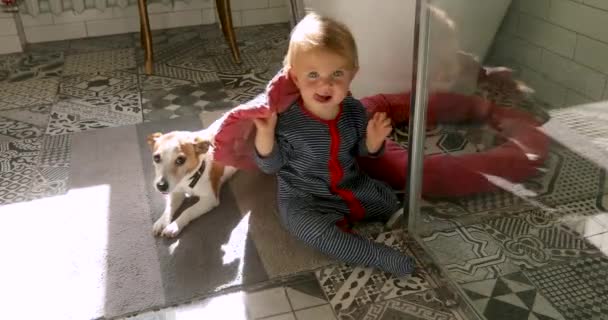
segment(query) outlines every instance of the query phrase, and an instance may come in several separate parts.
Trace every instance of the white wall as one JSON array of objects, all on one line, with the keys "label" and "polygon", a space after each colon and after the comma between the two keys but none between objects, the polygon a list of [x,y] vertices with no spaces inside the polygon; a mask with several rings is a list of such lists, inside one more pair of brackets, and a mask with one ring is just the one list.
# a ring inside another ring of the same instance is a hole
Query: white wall
[{"label": "white wall", "polygon": [[[27,42],[32,43],[90,37],[139,31],[139,22],[137,6],[130,6],[124,9],[118,8],[109,8],[104,11],[96,9],[87,9],[81,14],[77,14],[71,11],[56,15],[49,13],[44,13],[35,17],[21,13]],[[175,0],[175,6],[166,6],[160,3],[151,3],[148,7],[151,29],[161,29],[214,23],[218,20],[214,0],[191,0],[190,3]],[[289,21],[289,15],[286,0],[231,0],[233,22],[235,26],[243,26],[285,22]]]},{"label": "white wall", "polygon": [[608,0],[515,0],[501,28],[488,63],[511,66],[519,72],[519,76],[536,91],[536,97],[552,107],[564,107],[608,99]]},{"label": "white wall", "polygon": [[13,53],[22,51],[22,45],[18,33],[17,25],[14,18],[12,13],[5,13],[0,11],[0,54]]},{"label": "white wall", "polygon": [[455,24],[459,35],[460,49],[472,54],[484,61],[503,19],[507,12],[512,1],[510,0],[430,0],[431,3],[447,12]]}]

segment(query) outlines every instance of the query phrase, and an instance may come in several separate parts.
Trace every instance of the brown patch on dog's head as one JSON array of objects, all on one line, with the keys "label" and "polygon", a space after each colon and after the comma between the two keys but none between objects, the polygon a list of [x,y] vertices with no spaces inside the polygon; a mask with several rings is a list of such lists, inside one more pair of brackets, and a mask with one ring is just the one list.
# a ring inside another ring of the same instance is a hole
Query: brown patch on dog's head
[{"label": "brown patch on dog's head", "polygon": [[162,133],[158,132],[154,133],[153,133],[147,136],[147,142],[150,147],[151,150],[154,151],[157,139],[159,139],[162,135]]},{"label": "brown patch on dog's head", "polygon": [[[198,170],[199,161],[199,157],[204,154],[207,153],[211,145],[210,142],[197,136],[193,139],[189,137],[185,136],[179,136],[179,151],[176,157],[183,157],[185,160],[182,166],[186,173],[191,173]],[[175,166],[172,173],[177,174],[180,169],[180,166]]]},{"label": "brown patch on dog's head", "polygon": [[195,137],[193,144],[195,152],[199,155],[202,154],[207,153],[208,150],[211,145],[210,141],[203,139],[200,137]]},{"label": "brown patch on dog's head", "polygon": [[[187,141],[182,141],[179,146],[180,151],[177,157],[182,156],[186,159],[183,166],[186,172],[190,173],[198,169],[199,155],[196,150],[196,148],[194,144]],[[176,172],[180,168],[176,166],[175,168]]]}]

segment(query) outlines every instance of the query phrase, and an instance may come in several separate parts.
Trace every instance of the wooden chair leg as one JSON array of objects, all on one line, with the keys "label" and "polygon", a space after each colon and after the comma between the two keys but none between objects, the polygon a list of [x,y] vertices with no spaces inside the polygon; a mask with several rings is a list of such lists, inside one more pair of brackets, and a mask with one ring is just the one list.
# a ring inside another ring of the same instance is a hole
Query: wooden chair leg
[{"label": "wooden chair leg", "polygon": [[143,49],[145,49],[144,32],[144,26],[143,21],[144,20],[140,19],[140,36],[139,34],[141,47]]},{"label": "wooden chair leg", "polygon": [[150,76],[153,72],[153,52],[152,39],[149,22],[149,19],[146,0],[138,0],[139,13],[140,19],[140,27],[141,25],[140,37],[142,42],[142,46],[145,51],[145,65],[144,63],[145,73]]},{"label": "wooden chair leg", "polygon": [[231,49],[233,58],[235,63],[239,64],[241,63],[240,54],[236,41],[236,37],[234,31],[231,13],[230,0],[216,0],[216,5],[223,33],[227,42],[228,42]]}]

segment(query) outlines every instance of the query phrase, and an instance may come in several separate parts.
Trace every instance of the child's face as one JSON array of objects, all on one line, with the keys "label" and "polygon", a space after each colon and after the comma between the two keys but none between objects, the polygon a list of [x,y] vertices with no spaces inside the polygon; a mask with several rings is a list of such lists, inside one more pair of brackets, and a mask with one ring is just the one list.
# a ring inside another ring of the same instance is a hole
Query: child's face
[{"label": "child's face", "polygon": [[306,107],[319,110],[323,108],[334,107],[338,105],[346,97],[351,83],[357,71],[349,67],[348,61],[339,55],[327,51],[317,50],[308,52],[299,54],[296,58],[290,71],[290,75],[300,91],[301,95]]}]

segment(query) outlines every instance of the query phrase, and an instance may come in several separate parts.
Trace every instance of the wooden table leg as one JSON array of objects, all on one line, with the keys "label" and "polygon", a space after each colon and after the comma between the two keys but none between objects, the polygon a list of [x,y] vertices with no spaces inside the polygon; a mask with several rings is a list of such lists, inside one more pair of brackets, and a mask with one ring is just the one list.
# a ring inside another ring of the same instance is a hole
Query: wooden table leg
[{"label": "wooden table leg", "polygon": [[140,38],[142,42],[142,46],[145,51],[145,73],[150,76],[153,72],[153,53],[152,40],[149,22],[149,19],[146,0],[138,0],[139,13],[141,30],[140,31]]},{"label": "wooden table leg", "polygon": [[218,12],[223,33],[227,42],[228,42],[231,49],[233,58],[236,64],[241,64],[240,53],[236,41],[236,37],[234,32],[230,4],[230,0],[216,0],[216,5]]}]

